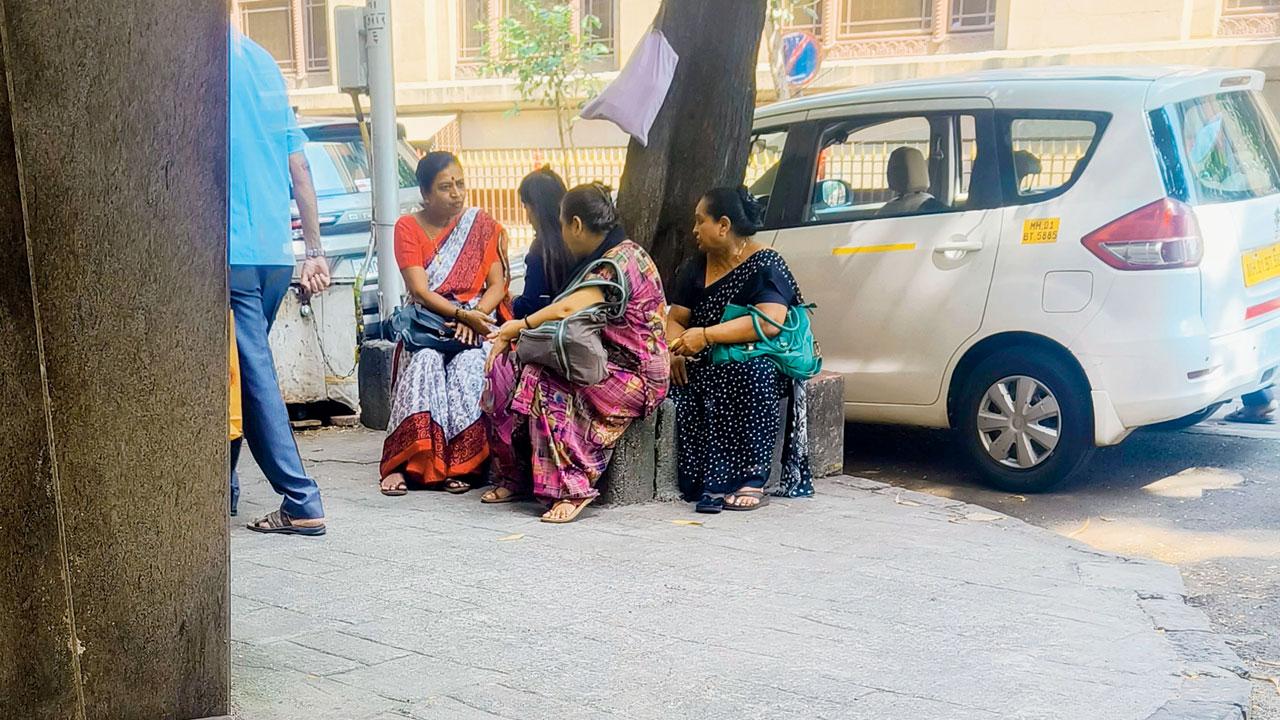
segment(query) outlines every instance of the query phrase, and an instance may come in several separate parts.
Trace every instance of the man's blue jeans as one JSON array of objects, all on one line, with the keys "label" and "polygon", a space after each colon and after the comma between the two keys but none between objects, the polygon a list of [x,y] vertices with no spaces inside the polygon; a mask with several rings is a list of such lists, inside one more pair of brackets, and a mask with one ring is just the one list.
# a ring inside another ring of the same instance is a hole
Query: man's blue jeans
[{"label": "man's blue jeans", "polygon": [[[280,390],[268,341],[268,335],[280,305],[289,287],[293,268],[289,266],[258,266],[232,265],[229,270],[230,302],[234,317],[240,367],[244,437],[255,460],[276,492],[283,496],[281,510],[290,518],[309,519],[324,517],[324,512],[318,485],[305,472],[289,421],[288,412]],[[236,510],[239,494],[239,482],[236,470],[241,441],[231,443],[231,509]]]}]

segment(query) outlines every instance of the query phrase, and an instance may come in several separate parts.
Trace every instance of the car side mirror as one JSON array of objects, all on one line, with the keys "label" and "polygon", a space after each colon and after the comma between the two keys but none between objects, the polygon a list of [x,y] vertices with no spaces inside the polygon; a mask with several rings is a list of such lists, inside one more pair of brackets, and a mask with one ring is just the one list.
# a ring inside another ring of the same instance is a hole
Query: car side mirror
[{"label": "car side mirror", "polygon": [[839,207],[846,206],[852,203],[853,193],[852,187],[847,182],[837,179],[825,179],[819,182],[818,195],[822,204],[828,207]]}]

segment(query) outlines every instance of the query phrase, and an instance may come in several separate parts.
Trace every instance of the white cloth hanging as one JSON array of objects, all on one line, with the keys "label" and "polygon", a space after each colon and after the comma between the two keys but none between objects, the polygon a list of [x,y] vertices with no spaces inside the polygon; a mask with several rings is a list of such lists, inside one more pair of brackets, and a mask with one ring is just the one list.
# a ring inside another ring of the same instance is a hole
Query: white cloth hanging
[{"label": "white cloth hanging", "polygon": [[668,94],[679,58],[661,31],[653,28],[642,38],[631,58],[615,80],[584,108],[580,115],[584,119],[601,119],[610,121],[633,137],[642,145],[647,146],[648,134]]}]

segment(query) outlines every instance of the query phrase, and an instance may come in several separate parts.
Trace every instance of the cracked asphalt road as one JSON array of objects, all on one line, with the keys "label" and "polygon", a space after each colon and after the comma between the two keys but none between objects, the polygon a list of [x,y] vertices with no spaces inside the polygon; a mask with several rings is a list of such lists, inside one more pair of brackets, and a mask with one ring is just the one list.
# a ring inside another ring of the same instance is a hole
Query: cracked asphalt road
[{"label": "cracked asphalt road", "polygon": [[846,473],[988,507],[1108,551],[1172,563],[1182,571],[1192,602],[1205,610],[1218,630],[1226,635],[1253,675],[1252,720],[1280,720],[1280,687],[1269,679],[1280,678],[1280,428],[1230,426],[1217,419],[1185,432],[1140,431],[1118,447],[1099,450],[1086,476],[1053,494],[1017,496],[982,488],[945,432],[851,425],[846,432]]}]

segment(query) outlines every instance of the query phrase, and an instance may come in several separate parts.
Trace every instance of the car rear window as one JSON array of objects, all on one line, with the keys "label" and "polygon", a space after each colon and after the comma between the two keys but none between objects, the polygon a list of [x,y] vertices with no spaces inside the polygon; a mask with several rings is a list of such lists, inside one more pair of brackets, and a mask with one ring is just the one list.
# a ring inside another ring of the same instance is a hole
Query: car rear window
[{"label": "car rear window", "polygon": [[[371,191],[372,180],[367,156],[361,141],[331,140],[311,140],[305,146],[305,154],[310,165],[317,196],[325,197]],[[413,152],[401,146],[398,159],[400,186],[404,188],[417,186],[414,174],[414,163],[410,162]]]},{"label": "car rear window", "polygon": [[1277,151],[1275,120],[1254,92],[1230,92],[1206,96],[1170,105],[1153,114],[1153,129],[1167,184],[1172,195],[1188,194],[1191,201],[1206,204],[1246,200],[1280,193],[1280,155]]}]

